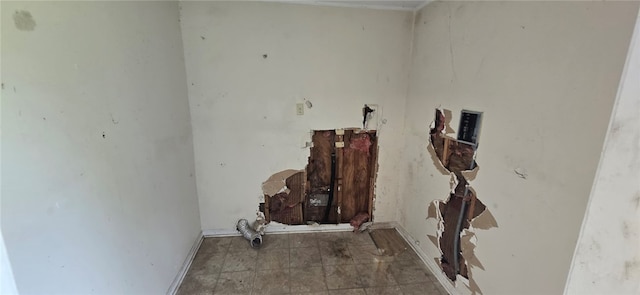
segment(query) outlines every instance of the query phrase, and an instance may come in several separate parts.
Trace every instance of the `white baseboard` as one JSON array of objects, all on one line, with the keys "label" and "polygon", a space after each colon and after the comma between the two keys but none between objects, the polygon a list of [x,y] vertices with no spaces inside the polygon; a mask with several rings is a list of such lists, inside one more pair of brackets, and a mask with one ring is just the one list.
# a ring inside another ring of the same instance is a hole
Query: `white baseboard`
[{"label": "white baseboard", "polygon": [[350,231],[354,229],[349,223],[331,224],[309,225],[289,225],[271,222],[267,227],[265,231],[267,233],[294,233],[317,232],[327,232],[346,231]]},{"label": "white baseboard", "polygon": [[203,230],[202,233],[205,238],[210,237],[222,237],[235,236],[239,236],[241,235],[237,230],[233,229],[209,229],[207,230]]},{"label": "white baseboard", "polygon": [[418,246],[415,239],[397,222],[393,222],[396,229],[418,255],[421,259],[427,266],[437,279],[440,284],[444,287],[449,294],[454,295],[460,295],[460,293],[446,276],[443,272],[441,268],[435,262],[433,257],[431,257],[424,252],[423,249]]},{"label": "white baseboard", "polygon": [[177,292],[186,274],[189,269],[192,262],[204,238],[202,231],[195,241],[186,258],[180,270],[172,283],[169,288],[167,292],[168,295],[175,295]]},{"label": "white baseboard", "polygon": [[[265,229],[265,234],[297,233],[314,232],[325,232],[348,231],[354,230],[348,223],[334,224],[308,225],[288,225],[275,222],[271,222]],[[240,236],[240,233],[234,229],[211,229],[207,230],[203,230],[204,237],[215,237],[236,236]]]}]

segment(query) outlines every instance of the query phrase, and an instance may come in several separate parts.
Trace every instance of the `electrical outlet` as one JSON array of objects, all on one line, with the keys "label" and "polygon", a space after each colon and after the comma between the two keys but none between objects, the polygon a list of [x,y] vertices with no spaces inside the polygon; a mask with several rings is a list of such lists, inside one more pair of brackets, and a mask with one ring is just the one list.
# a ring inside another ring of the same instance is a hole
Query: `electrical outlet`
[{"label": "electrical outlet", "polygon": [[302,103],[297,103],[296,106],[296,114],[299,115],[304,115],[304,104]]}]

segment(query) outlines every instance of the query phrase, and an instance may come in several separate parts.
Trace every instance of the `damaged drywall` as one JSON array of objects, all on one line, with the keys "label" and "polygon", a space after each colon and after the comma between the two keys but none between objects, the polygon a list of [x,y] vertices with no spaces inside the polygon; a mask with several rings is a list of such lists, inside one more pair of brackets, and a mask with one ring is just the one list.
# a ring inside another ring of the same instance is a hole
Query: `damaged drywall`
[{"label": "damaged drywall", "polygon": [[289,169],[274,174],[262,184],[263,193],[265,198],[265,202],[264,213],[267,221],[275,221],[291,225],[303,223],[302,212],[302,207],[304,195],[306,174],[304,170],[295,170]]},{"label": "damaged drywall", "polygon": [[446,276],[454,283],[461,276],[464,284],[468,287],[473,294],[482,293],[480,289],[472,277],[472,268],[485,269],[474,253],[477,239],[472,229],[486,229],[497,227],[497,223],[487,208],[478,198],[470,183],[480,170],[475,160],[477,144],[459,141],[449,136],[453,130],[449,125],[451,118],[451,111],[437,109],[430,131],[430,142],[428,149],[436,167],[442,174],[451,176],[450,184],[451,190],[446,200],[435,200],[428,206],[427,217],[438,220],[438,227],[437,236],[427,236],[438,247],[442,256],[436,259]]},{"label": "damaged drywall", "polygon": [[317,206],[310,202],[305,205],[305,220],[309,222],[328,223],[337,223],[348,222],[361,213],[366,213],[371,219],[373,207],[375,180],[377,172],[377,164],[378,140],[376,131],[356,128],[345,128],[347,129],[324,130],[317,130],[312,133],[313,146],[310,150],[310,155],[307,167],[308,180],[307,195],[310,201],[316,200]]},{"label": "damaged drywall", "polygon": [[362,223],[372,219],[375,182],[377,171],[377,155],[378,151],[376,130],[366,130],[358,128],[312,131],[312,143],[307,165],[304,170],[284,170],[273,175],[262,184],[265,201],[259,210],[265,213],[266,221],[276,221],[288,225],[319,223],[335,223],[350,222],[359,228]]},{"label": "damaged drywall", "polygon": [[289,169],[274,174],[270,177],[264,182],[262,184],[262,188],[264,195],[273,196],[281,192],[287,192],[288,194],[286,183],[286,179],[295,174],[302,171],[298,170]]}]

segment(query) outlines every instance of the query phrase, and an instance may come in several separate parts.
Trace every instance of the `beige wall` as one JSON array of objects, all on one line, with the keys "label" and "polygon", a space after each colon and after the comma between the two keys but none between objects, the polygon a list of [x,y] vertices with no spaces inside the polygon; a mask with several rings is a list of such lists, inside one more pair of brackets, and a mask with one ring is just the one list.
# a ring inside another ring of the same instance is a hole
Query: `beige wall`
[{"label": "beige wall", "polygon": [[597,173],[569,276],[565,294],[583,295],[588,294],[640,294],[640,82],[640,18],[639,14],[619,89]]},{"label": "beige wall", "polygon": [[[637,9],[638,3],[492,2],[431,3],[416,16],[414,31],[410,12],[263,3],[188,2],[182,2],[179,28],[177,3],[44,3],[2,2],[2,235],[20,293],[163,293],[172,281],[200,229],[233,229],[237,218],[251,218],[257,210],[261,182],[278,170],[305,167],[309,149],[302,149],[311,129],[329,129],[361,125],[360,109],[364,103],[379,104],[380,165],[376,189],[376,221],[400,221],[432,258],[440,255],[425,235],[436,233],[435,221],[425,219],[429,202],[447,197],[450,177],[439,174],[426,150],[428,129],[436,106],[454,111],[453,129],[462,107],[485,112],[477,160],[481,170],[472,185],[498,221],[499,228],[479,232],[476,253],[487,270],[473,269],[473,274],[484,294],[561,294],[595,173]],[[589,238],[599,238],[605,228],[597,224],[584,232],[575,263],[591,263]],[[33,31],[18,30],[12,17],[15,10],[29,10],[37,23]],[[574,283],[567,291],[580,293],[592,272],[574,267]],[[606,205],[606,181],[602,181],[590,210]],[[295,114],[295,105],[307,99],[314,104],[302,117]],[[615,169],[604,167],[599,178],[615,175]],[[515,175],[514,168],[527,172],[527,180]],[[200,211],[196,199],[195,171]]]},{"label": "beige wall", "polygon": [[[2,1],[2,24],[2,170],[1,229],[18,290],[22,294],[165,294],[200,232],[194,174],[194,165],[185,73],[178,18],[178,4],[169,2],[12,2]],[[14,21],[16,10],[24,17]]]},{"label": "beige wall", "polygon": [[[454,115],[452,127],[455,131],[462,108],[485,112],[477,159],[480,169],[472,185],[497,220],[499,227],[487,231],[477,230],[476,255],[487,270],[473,269],[473,276],[484,294],[557,294],[562,293],[596,169],[639,3],[551,2],[436,2],[426,6],[416,15],[412,67],[406,109],[406,166],[401,169],[404,189],[401,222],[431,257],[440,257],[439,251],[427,238],[427,234],[436,235],[435,220],[426,220],[427,206],[433,200],[446,198],[449,190],[449,177],[438,173],[427,151],[428,127],[436,107],[452,110]],[[514,173],[515,168],[525,171],[528,176],[524,180]],[[458,289],[465,293],[466,288],[459,283]]]},{"label": "beige wall", "polygon": [[[404,103],[407,89],[412,20],[413,14],[409,12],[255,2],[181,2],[181,18],[193,129],[198,189],[202,226],[206,230],[234,230],[237,219],[254,217],[262,194],[261,185],[270,175],[285,169],[304,169],[310,151],[303,147],[313,129],[330,129],[361,126],[362,119],[361,110],[365,103],[378,104],[381,108],[379,131],[379,167],[374,215],[377,221],[397,220],[399,158],[403,151]],[[306,98],[314,105],[302,116],[296,116],[296,103],[302,103]]]}]

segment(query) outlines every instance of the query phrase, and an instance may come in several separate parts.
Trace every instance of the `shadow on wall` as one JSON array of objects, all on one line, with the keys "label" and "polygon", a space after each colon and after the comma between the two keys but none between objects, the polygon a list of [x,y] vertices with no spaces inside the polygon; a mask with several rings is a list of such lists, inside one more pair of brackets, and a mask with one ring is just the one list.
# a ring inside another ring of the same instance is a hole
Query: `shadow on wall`
[{"label": "shadow on wall", "polygon": [[[461,123],[457,139],[449,137],[453,130],[449,125],[451,118],[451,111],[438,109],[435,113],[435,118],[430,131],[430,142],[428,150],[435,165],[442,174],[451,176],[451,191],[446,201],[440,200],[433,201],[429,206],[427,218],[435,218],[438,222],[437,236],[427,236],[438,247],[441,253],[441,257],[435,259],[438,264],[449,279],[455,283],[459,275],[467,281],[463,282],[473,294],[482,293],[479,287],[473,279],[471,273],[471,268],[476,267],[484,270],[483,265],[475,255],[474,251],[477,241],[473,229],[489,229],[497,226],[497,222],[487,208],[478,198],[469,181],[473,180],[480,169],[475,160],[480,113],[463,112],[464,124]],[[472,135],[466,138],[467,129],[475,130]],[[468,120],[472,118],[477,120]]]}]

